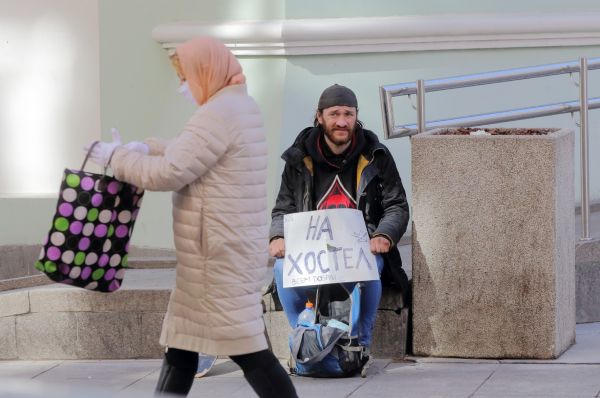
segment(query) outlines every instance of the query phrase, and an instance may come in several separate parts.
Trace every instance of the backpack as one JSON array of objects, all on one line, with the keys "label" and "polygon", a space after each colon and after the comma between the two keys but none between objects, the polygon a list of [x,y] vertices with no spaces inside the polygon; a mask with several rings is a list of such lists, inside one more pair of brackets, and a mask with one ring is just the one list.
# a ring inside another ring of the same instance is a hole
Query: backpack
[{"label": "backpack", "polygon": [[359,373],[365,361],[362,347],[357,345],[358,337],[354,327],[357,323],[360,308],[360,291],[359,284],[349,293],[342,284],[333,284],[318,286],[315,303],[316,315],[315,325],[303,326],[298,326],[292,330],[289,336],[289,344],[292,360],[292,372],[299,376],[322,377],[347,377]]}]

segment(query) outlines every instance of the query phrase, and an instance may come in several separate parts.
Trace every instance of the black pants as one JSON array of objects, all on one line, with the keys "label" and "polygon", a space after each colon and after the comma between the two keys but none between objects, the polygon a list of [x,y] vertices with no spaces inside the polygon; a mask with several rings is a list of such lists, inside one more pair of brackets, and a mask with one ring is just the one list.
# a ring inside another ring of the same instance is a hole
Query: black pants
[{"label": "black pants", "polygon": [[[264,398],[276,397],[287,398],[296,398],[297,394],[289,376],[271,351],[265,350],[257,352],[229,357],[243,370],[245,378],[259,397]],[[164,393],[176,394],[186,396],[190,391],[198,365],[198,353],[169,347],[164,360],[156,390],[157,395]]]}]

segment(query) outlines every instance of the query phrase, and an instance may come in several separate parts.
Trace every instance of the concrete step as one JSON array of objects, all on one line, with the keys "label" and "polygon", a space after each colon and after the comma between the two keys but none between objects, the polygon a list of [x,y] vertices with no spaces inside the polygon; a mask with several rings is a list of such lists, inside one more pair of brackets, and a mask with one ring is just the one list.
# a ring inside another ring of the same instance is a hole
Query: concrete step
[{"label": "concrete step", "polygon": [[[175,283],[175,269],[144,269],[131,269],[127,271],[122,288],[111,294],[92,292],[59,284],[17,289],[0,292],[0,360],[20,359],[24,360],[59,359],[100,359],[161,358],[163,350],[157,343],[171,290]],[[396,295],[384,294],[381,308],[390,308],[380,311],[376,325],[374,354],[386,358],[404,356],[407,314],[399,315],[392,311],[400,305]],[[287,336],[289,329],[284,313],[275,309],[269,294],[265,298],[265,322],[274,351],[280,357],[285,358],[290,354],[287,345]],[[265,275],[265,282],[270,281],[271,269]]]},{"label": "concrete step", "polygon": [[600,322],[600,261],[594,261],[576,263],[576,322],[581,323]]},{"label": "concrete step", "polygon": [[160,358],[163,350],[157,343],[171,289],[174,285],[175,269],[153,269],[139,270],[131,269],[126,273],[124,285],[119,291],[110,294],[93,292],[58,284],[0,292],[0,359],[114,359],[137,358]]}]

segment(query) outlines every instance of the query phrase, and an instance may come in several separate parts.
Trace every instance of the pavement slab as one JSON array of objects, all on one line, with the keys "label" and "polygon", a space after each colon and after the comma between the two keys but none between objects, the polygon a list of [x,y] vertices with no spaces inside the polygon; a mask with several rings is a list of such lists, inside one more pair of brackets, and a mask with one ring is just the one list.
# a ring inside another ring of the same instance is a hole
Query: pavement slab
[{"label": "pavement slab", "polygon": [[597,397],[600,390],[600,365],[535,364],[502,364],[472,397],[476,398],[515,397],[523,397],[590,398]]},{"label": "pavement slab", "polygon": [[417,397],[440,398],[461,398],[471,396],[488,377],[498,368],[499,364],[439,363],[417,363],[413,365],[400,364],[400,365],[390,364],[382,374],[375,376],[373,380],[360,388],[353,397],[387,397],[408,398]]}]

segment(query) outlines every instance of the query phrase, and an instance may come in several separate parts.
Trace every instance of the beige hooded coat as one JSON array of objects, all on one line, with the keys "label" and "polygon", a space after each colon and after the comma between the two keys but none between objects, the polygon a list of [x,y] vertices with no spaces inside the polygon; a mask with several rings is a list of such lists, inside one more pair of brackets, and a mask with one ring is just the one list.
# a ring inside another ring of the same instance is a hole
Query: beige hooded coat
[{"label": "beige hooded coat", "polygon": [[245,84],[234,84],[223,87],[206,99],[193,115],[180,135],[169,141],[150,139],[146,141],[151,151],[148,156],[128,151],[120,146],[115,151],[111,164],[116,178],[153,191],[173,191],[173,226],[177,259],[176,286],[172,293],[164,321],[160,342],[165,346],[214,355],[239,355],[267,349],[262,317],[261,288],[267,264],[267,223],[266,190],[267,150],[262,116],[256,103],[247,93]]}]

